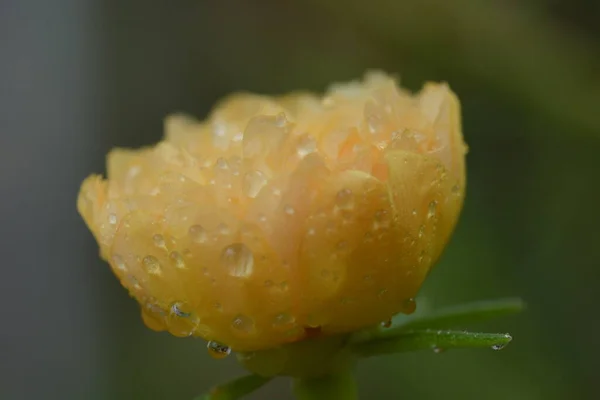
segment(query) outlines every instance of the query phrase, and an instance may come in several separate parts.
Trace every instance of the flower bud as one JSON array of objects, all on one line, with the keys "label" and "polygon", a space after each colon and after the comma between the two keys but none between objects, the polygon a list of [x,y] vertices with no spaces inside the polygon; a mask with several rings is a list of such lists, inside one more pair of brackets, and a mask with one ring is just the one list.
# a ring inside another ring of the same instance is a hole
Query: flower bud
[{"label": "flower bud", "polygon": [[301,340],[308,336],[346,333],[388,320],[393,314],[413,312],[415,295],[448,241],[460,211],[465,187],[465,147],[461,135],[459,101],[445,84],[428,84],[416,95],[409,94],[384,74],[372,73],[363,81],[332,86],[322,99],[306,92],[275,98],[243,94],[224,99],[203,122],[179,114],[167,118],[165,139],[154,147],[137,150],[114,149],[108,156],[108,179],[94,175],[83,181],[77,207],[99,244],[102,258],[109,262],[115,274],[141,306],[144,323],[154,330],[167,330],[177,336],[199,336],[239,351],[259,350]]}]

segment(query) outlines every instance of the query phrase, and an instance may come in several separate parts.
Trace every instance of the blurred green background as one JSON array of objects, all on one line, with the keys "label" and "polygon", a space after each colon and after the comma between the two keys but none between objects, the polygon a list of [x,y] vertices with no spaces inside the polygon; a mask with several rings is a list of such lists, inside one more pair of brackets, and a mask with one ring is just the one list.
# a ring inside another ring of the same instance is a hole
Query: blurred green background
[{"label": "blurred green background", "polygon": [[[468,144],[468,192],[462,220],[446,253],[421,292],[435,306],[496,297],[522,296],[530,306],[525,314],[476,327],[482,330],[511,332],[516,339],[504,351],[466,350],[437,354],[427,352],[369,360],[358,368],[362,399],[600,399],[600,312],[600,240],[597,207],[600,197],[600,2],[594,0],[322,0],[196,0],[192,1],[2,0],[0,4],[0,249],[2,253],[0,355],[0,399],[189,399],[217,383],[242,373],[232,357],[218,362],[209,358],[203,341],[155,333],[143,327],[137,307],[97,255],[97,245],[74,209],[79,183],[90,173],[104,171],[104,156],[112,146],[143,146],[160,140],[163,117],[176,110],[203,117],[218,98],[239,89],[276,94],[296,89],[323,90],[330,82],[360,78],[367,69],[378,68],[399,75],[404,86],[417,90],[425,80],[446,80],[462,99],[465,137]],[[255,393],[253,399],[290,399],[289,382],[281,380]]]}]

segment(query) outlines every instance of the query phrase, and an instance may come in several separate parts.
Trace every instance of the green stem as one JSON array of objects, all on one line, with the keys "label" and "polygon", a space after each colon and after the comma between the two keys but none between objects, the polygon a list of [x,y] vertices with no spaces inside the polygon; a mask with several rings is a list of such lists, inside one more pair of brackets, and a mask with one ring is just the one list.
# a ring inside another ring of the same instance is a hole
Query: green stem
[{"label": "green stem", "polygon": [[331,399],[342,400],[358,400],[358,392],[356,382],[351,367],[332,374],[320,377],[304,378],[295,378],[293,382],[293,390],[295,395],[298,400],[327,400]]}]

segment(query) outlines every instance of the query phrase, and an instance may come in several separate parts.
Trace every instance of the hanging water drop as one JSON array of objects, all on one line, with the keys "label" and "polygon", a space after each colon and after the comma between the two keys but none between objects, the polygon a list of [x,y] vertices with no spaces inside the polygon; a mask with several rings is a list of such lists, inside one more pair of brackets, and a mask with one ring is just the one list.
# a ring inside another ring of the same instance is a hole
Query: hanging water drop
[{"label": "hanging water drop", "polygon": [[416,302],[414,298],[409,298],[404,300],[403,305],[403,313],[407,314],[411,314],[415,312],[417,306]]},{"label": "hanging water drop", "polygon": [[175,336],[180,337],[187,337],[193,334],[194,331],[199,324],[199,320],[192,312],[190,306],[182,302],[176,302],[171,305],[169,315],[167,321],[169,332]]},{"label": "hanging water drop", "polygon": [[158,305],[151,302],[147,302],[142,308],[142,319],[145,325],[149,328],[156,331],[163,331],[166,329],[165,318],[165,313]]},{"label": "hanging water drop", "polygon": [[228,356],[231,352],[231,351],[230,347],[215,341],[209,341],[207,344],[207,348],[210,356],[213,358],[218,359],[222,359]]}]

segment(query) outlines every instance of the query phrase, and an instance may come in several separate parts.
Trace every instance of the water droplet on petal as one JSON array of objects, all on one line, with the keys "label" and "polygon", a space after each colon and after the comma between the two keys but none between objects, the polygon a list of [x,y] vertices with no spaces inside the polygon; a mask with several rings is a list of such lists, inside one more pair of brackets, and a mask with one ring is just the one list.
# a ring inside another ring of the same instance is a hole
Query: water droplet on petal
[{"label": "water droplet on petal", "polygon": [[170,253],[169,258],[176,268],[183,269],[187,268],[186,267],[185,262],[181,254],[176,251],[174,251]]},{"label": "water droplet on petal", "polygon": [[159,275],[162,273],[162,269],[160,263],[157,258],[151,255],[150,255],[143,257],[143,264],[147,273],[154,275]]},{"label": "water droplet on petal", "polygon": [[291,327],[294,323],[295,322],[295,318],[290,314],[284,312],[277,315],[275,317],[273,321],[273,327],[279,329],[287,329]]},{"label": "water droplet on petal", "polygon": [[192,312],[191,308],[187,304],[180,302],[176,302],[171,305],[169,316],[167,320],[167,324],[169,329],[169,332],[175,336],[182,337],[187,337],[193,334],[194,331],[199,324],[199,320]]},{"label": "water droplet on petal", "polygon": [[218,158],[215,164],[215,167],[222,170],[225,170],[229,168],[229,166],[226,160],[222,157]]},{"label": "water droplet on petal", "polygon": [[127,267],[123,259],[120,255],[115,254],[115,255],[112,256],[112,260],[115,267],[120,270],[123,271],[127,271]]},{"label": "water droplet on petal", "polygon": [[284,206],[284,212],[288,215],[292,216],[295,212],[294,208],[289,205],[285,205],[287,206]]},{"label": "water droplet on petal", "polygon": [[254,320],[251,318],[242,314],[237,314],[239,315],[235,316],[232,322],[232,327],[235,331],[247,334],[254,330]]},{"label": "water droplet on petal", "polygon": [[161,234],[154,234],[152,238],[155,245],[156,246],[160,248],[165,248],[166,246],[164,238]]},{"label": "water droplet on petal", "polygon": [[431,219],[431,218],[435,217],[436,212],[437,202],[438,201],[434,200],[430,202],[428,208],[427,218]]},{"label": "water droplet on petal", "polygon": [[302,158],[311,153],[315,152],[317,148],[317,144],[315,139],[311,136],[307,135],[301,138],[298,143],[296,150],[298,155]]},{"label": "water droplet on petal", "polygon": [[108,215],[108,222],[113,225],[115,225],[116,224],[118,219],[117,218],[116,214],[112,213]]},{"label": "water droplet on petal", "polygon": [[227,346],[218,342],[214,341],[209,341],[207,344],[207,348],[210,356],[213,358],[218,359],[222,359],[226,357],[231,353],[231,349]]},{"label": "water droplet on petal", "polygon": [[190,227],[188,232],[190,237],[194,242],[199,243],[203,243],[207,241],[208,237],[206,230],[201,226],[199,225],[194,225]]},{"label": "water droplet on petal", "polygon": [[263,187],[267,184],[267,179],[265,175],[261,172],[257,170],[248,172],[244,175],[243,186],[243,191],[245,195],[251,198],[255,198]]},{"label": "water droplet on petal", "polygon": [[373,227],[375,230],[384,228],[388,228],[390,224],[389,214],[387,210],[377,210],[374,216],[374,220]]},{"label": "water droplet on petal", "polygon": [[248,277],[252,274],[253,270],[254,258],[252,251],[247,246],[242,243],[235,243],[228,246],[223,249],[220,259],[221,263],[231,276],[239,277],[243,278]]},{"label": "water droplet on petal", "polygon": [[285,113],[282,112],[282,113],[277,114],[275,120],[275,125],[279,127],[283,127],[287,123],[287,119]]},{"label": "water droplet on petal", "polygon": [[217,231],[222,235],[228,235],[230,232],[229,226],[227,224],[221,223],[220,223],[217,228]]}]

